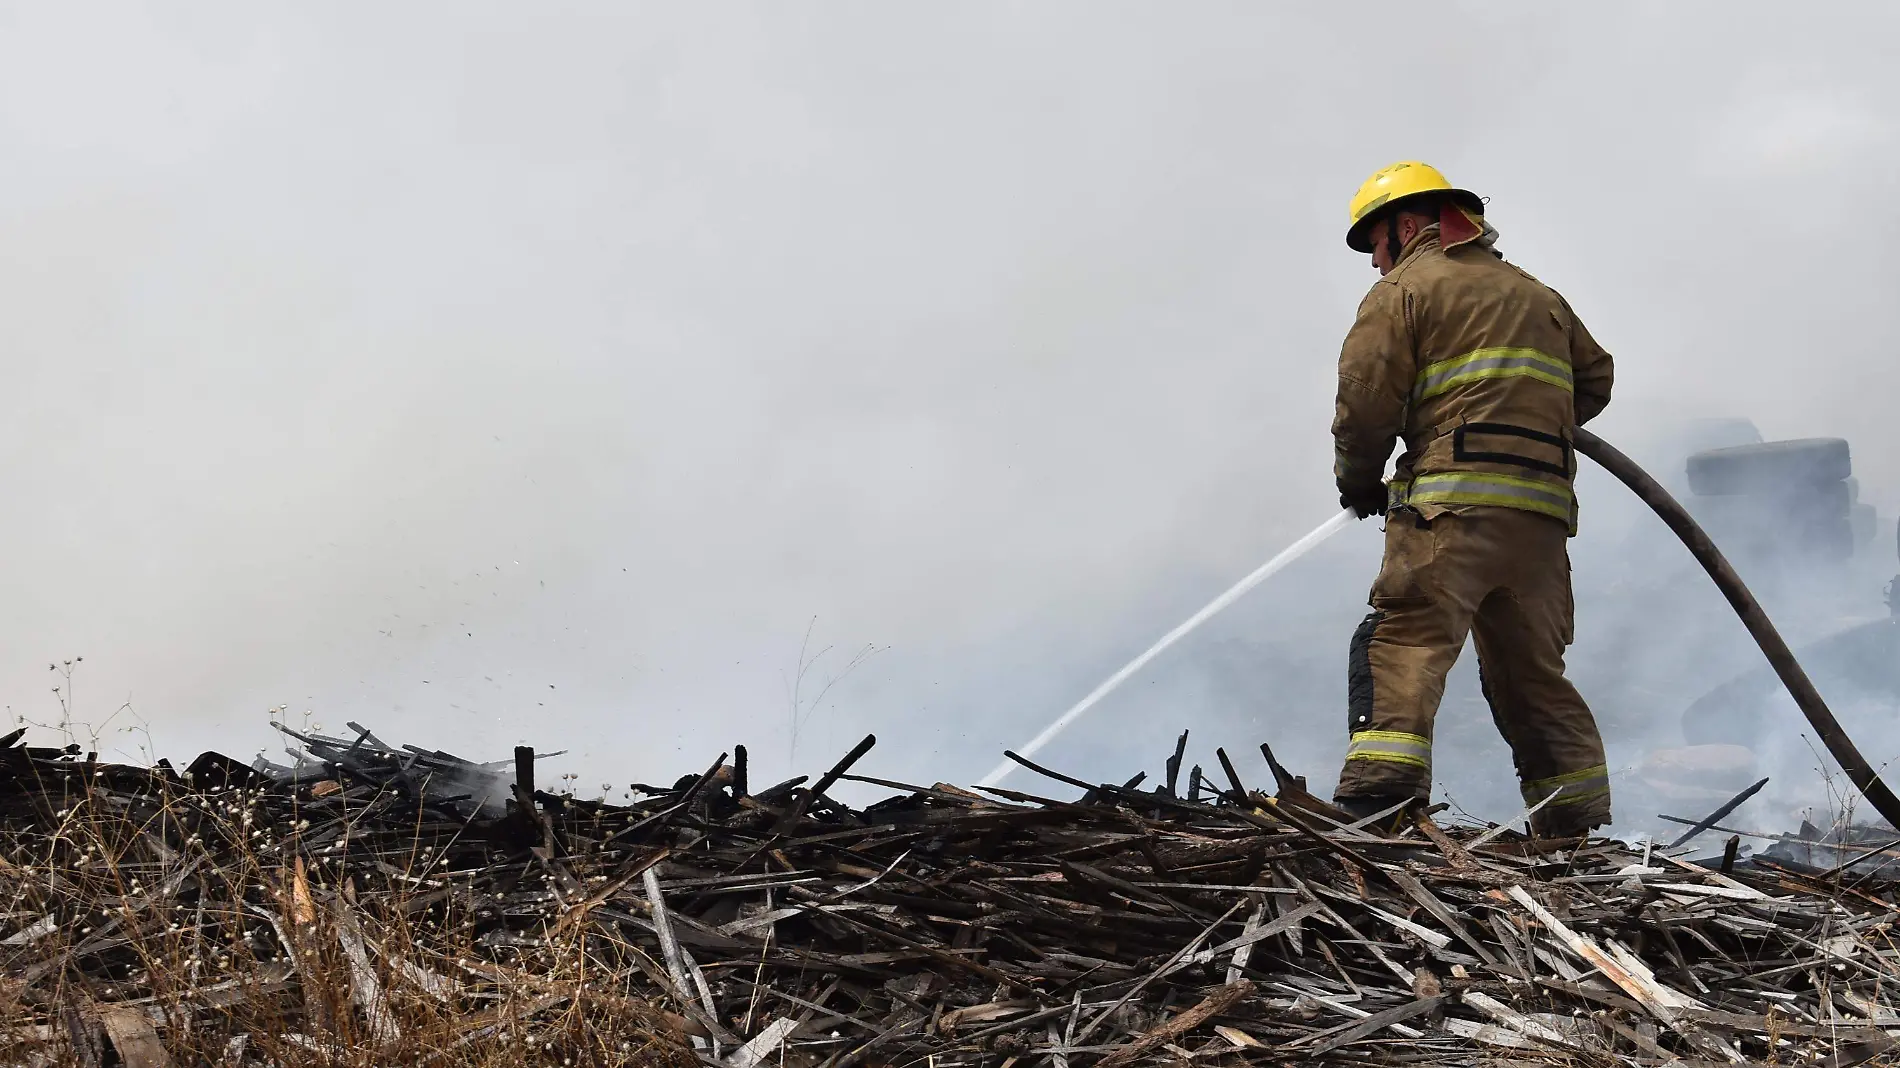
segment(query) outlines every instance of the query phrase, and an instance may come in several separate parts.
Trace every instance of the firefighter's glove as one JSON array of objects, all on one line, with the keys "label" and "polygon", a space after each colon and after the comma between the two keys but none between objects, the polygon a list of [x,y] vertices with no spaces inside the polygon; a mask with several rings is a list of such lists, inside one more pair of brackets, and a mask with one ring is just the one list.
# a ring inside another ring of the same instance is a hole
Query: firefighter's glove
[{"label": "firefighter's glove", "polygon": [[1380,481],[1362,482],[1340,480],[1338,484],[1341,506],[1352,510],[1357,517],[1361,519],[1385,513],[1388,502],[1387,487]]}]

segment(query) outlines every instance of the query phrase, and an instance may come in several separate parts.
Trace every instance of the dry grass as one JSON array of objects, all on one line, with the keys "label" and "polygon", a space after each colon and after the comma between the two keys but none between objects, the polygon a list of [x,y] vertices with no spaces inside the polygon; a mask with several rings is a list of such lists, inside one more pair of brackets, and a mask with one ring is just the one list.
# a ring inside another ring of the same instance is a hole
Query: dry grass
[{"label": "dry grass", "polygon": [[[96,768],[71,753],[64,761],[0,769],[0,1065],[146,1068],[163,1065],[477,1066],[538,1064],[595,1066],[692,1064],[688,1023],[632,993],[648,961],[638,949],[585,924],[569,923],[549,873],[498,898],[468,893],[443,871],[442,856],[468,857],[419,823],[394,864],[386,842],[351,842],[351,825],[322,845],[310,843],[309,792],[199,789],[175,777],[124,768]],[[364,837],[389,837],[364,823]],[[379,798],[354,806],[365,815]]]}]

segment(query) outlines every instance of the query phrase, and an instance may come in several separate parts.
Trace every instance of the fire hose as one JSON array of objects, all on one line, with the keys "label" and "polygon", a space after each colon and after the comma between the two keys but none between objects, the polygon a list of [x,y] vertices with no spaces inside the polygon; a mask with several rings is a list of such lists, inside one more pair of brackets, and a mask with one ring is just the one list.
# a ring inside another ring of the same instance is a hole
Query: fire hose
[{"label": "fire hose", "polygon": [[1664,521],[1701,565],[1730,604],[1834,759],[1859,791],[1889,824],[1900,828],[1900,799],[1881,779],[1842,728],[1764,610],[1715,544],[1673,496],[1627,456],[1589,431],[1577,427],[1573,440],[1577,451],[1616,476]]}]

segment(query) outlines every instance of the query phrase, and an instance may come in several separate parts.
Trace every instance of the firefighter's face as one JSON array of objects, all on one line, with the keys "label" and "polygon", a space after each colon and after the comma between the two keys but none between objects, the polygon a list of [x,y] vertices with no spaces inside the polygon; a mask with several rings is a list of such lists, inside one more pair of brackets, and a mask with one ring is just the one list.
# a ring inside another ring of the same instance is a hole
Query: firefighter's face
[{"label": "firefighter's face", "polygon": [[1382,276],[1388,273],[1394,265],[1390,256],[1388,236],[1394,220],[1390,215],[1375,223],[1368,236],[1373,249],[1371,256],[1372,264]]}]

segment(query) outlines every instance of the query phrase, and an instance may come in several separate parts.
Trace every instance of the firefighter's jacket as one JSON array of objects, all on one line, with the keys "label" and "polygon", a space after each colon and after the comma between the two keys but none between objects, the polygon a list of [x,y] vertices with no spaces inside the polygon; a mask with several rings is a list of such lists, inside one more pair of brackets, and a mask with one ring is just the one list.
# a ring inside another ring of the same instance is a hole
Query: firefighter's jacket
[{"label": "firefighter's jacket", "polygon": [[1413,239],[1396,264],[1366,295],[1341,351],[1335,421],[1335,475],[1342,488],[1377,484],[1396,441],[1403,438],[1404,450],[1387,485],[1389,508],[1411,507],[1428,519],[1442,512],[1494,506],[1523,509],[1564,521],[1575,533],[1574,458],[1570,430],[1600,413],[1611,399],[1612,356],[1598,345],[1560,294],[1471,240],[1443,248],[1439,226],[1430,226]]}]

